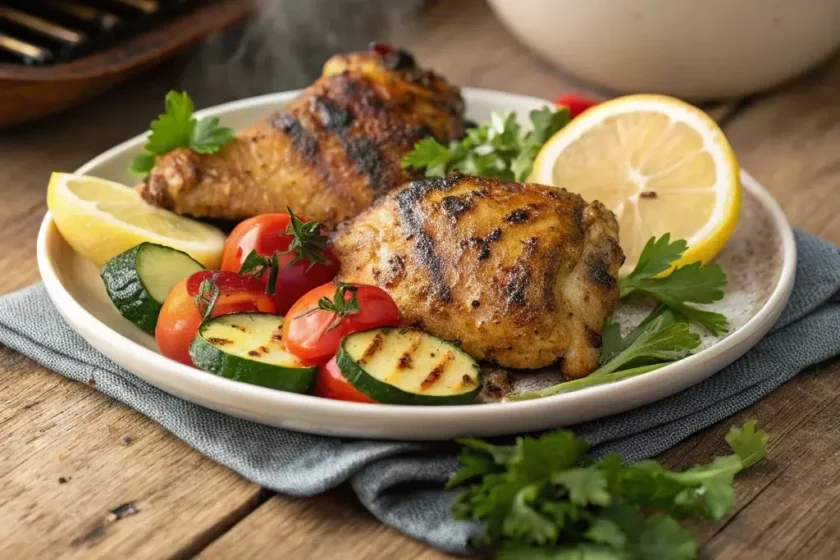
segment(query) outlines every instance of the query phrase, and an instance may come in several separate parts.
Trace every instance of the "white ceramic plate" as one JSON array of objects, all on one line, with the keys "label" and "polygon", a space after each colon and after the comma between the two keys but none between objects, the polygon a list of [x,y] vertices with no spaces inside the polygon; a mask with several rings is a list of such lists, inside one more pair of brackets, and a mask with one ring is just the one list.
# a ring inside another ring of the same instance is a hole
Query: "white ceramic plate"
[{"label": "white ceramic plate", "polygon": [[[785,306],[793,284],[796,256],[792,232],[779,206],[755,180],[743,172],[744,210],[739,228],[719,259],[731,278],[722,310],[729,315],[733,328],[725,339],[707,342],[703,350],[675,364],[635,378],[539,400],[454,407],[417,407],[352,403],[288,393],[229,380],[172,361],[156,352],[153,339],[121,317],[108,299],[95,266],[78,256],[62,239],[48,212],[41,227],[37,247],[38,267],[49,295],[66,322],[100,352],[142,379],[173,395],[224,413],[278,427],[320,434],[418,440],[438,440],[470,435],[489,436],[564,426],[624,411],[668,396],[703,380],[745,353],[769,330]],[[527,122],[527,112],[549,103],[539,99],[491,91],[465,89],[468,117],[481,123],[495,110],[515,110],[521,122]],[[240,128],[280,108],[298,92],[284,92],[226,104],[200,112],[200,116],[220,116],[223,124]],[[140,135],[100,155],[76,171],[131,184],[125,170],[144,141]]]}]

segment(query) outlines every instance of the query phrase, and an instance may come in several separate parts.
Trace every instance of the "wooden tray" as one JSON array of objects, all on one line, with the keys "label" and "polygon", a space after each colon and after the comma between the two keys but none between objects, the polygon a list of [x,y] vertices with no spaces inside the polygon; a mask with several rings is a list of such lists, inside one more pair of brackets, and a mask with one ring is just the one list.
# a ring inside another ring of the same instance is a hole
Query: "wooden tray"
[{"label": "wooden tray", "polygon": [[202,7],[160,23],[139,35],[131,36],[111,47],[71,61],[47,66],[30,66],[0,63],[0,128],[23,123],[59,111],[112,87],[141,71],[161,62],[212,33],[244,20],[252,13],[254,6],[250,0],[218,0]]}]

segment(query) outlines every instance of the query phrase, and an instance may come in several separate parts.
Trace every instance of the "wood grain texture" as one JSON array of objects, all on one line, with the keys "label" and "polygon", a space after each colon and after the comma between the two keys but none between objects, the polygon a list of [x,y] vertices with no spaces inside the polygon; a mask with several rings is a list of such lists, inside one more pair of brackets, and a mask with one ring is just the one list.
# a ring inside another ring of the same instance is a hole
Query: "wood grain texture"
[{"label": "wood grain texture", "polygon": [[[40,558],[162,558],[191,556],[265,500],[262,489],[200,455],[152,421],[83,384],[73,383],[0,345],[0,505],[0,559]],[[0,271],[0,295],[28,285],[39,279],[35,259],[35,239],[45,211],[46,184],[52,169],[70,171],[106,148],[142,130],[161,105],[161,94],[174,84],[177,69],[166,66],[152,79],[138,82],[98,101],[29,127],[0,132],[0,191],[4,195],[0,213]]]},{"label": "wood grain texture", "polygon": [[800,81],[752,101],[724,129],[743,167],[751,172],[775,196],[794,226],[840,244],[840,121],[840,56]]},{"label": "wood grain texture", "polygon": [[39,367],[26,358],[5,348],[0,349],[0,392],[3,396],[0,425],[3,435],[0,456],[0,558],[83,558],[100,557],[165,558],[202,548],[210,539],[256,507],[261,499],[260,488],[206,459],[151,421],[86,386],[74,383]]},{"label": "wood grain texture", "polygon": [[306,560],[316,558],[329,558],[337,560],[389,560],[397,557],[403,560],[435,560],[449,557],[404,536],[379,522],[357,502],[349,488],[343,487],[336,491],[310,499],[299,499],[275,496],[203,551],[198,557],[204,560],[216,558],[265,558],[278,557],[281,549],[283,560]]},{"label": "wood grain texture", "polygon": [[[202,457],[149,420],[84,385],[73,383],[4,348],[0,352],[0,558],[154,558],[199,556],[203,558],[385,558],[430,559],[444,556],[383,526],[364,511],[347,488],[308,500],[265,496],[258,487]],[[754,417],[771,435],[769,459],[736,480],[736,509],[723,522],[691,524],[705,558],[749,559],[758,558],[836,559],[840,541],[840,371],[840,361],[804,373],[748,409],[692,437],[660,457],[671,468],[682,468],[727,452],[723,437],[729,426]],[[742,164],[775,194],[794,224],[840,243],[840,166],[836,165],[840,132],[840,61],[834,61],[801,81],[741,105],[735,102],[707,108],[724,126]],[[162,92],[177,85],[177,68],[168,67],[85,105],[35,125],[0,133],[0,267],[16,273],[0,275],[0,294],[37,281],[34,257],[35,235],[43,214],[46,181],[51,170],[71,170],[105,149],[144,129],[160,108]],[[547,98],[566,90],[606,95],[544,65],[511,38],[480,0],[440,1],[414,29],[405,29],[398,43],[414,50],[419,60],[464,85],[500,89]]]}]

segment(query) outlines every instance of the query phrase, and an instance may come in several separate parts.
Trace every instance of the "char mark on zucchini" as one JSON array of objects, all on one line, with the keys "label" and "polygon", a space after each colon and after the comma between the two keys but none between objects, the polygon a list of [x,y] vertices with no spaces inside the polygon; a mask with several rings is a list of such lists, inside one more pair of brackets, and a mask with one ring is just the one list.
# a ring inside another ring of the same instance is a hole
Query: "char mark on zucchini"
[{"label": "char mark on zucchini", "polygon": [[207,320],[199,327],[199,331],[190,348],[191,359],[197,367],[226,378],[280,390],[302,393],[309,391],[313,383],[316,368],[305,364],[287,350],[284,344],[272,340],[272,336],[283,322],[283,317],[260,313],[235,313],[220,316]]},{"label": "char mark on zucchini", "polygon": [[370,345],[366,348],[362,354],[361,358],[359,359],[359,363],[364,363],[382,349],[384,338],[382,334],[378,332],[374,337]]},{"label": "char mark on zucchini", "polygon": [[414,338],[411,344],[400,357],[397,364],[397,369],[404,369],[411,368],[414,362],[413,355],[418,349],[423,340],[422,334],[417,334]]},{"label": "char mark on zucchini", "polygon": [[421,390],[427,390],[441,378],[449,365],[455,358],[454,353],[449,351],[444,354],[443,360],[433,368],[422,382],[420,386]]},{"label": "char mark on zucchini", "polygon": [[230,344],[233,344],[233,341],[229,339],[218,337],[209,337],[208,340],[211,344],[218,346],[222,346]]},{"label": "char mark on zucchini", "polygon": [[[389,328],[351,334],[343,339],[336,357],[336,363],[349,383],[375,401],[389,404],[440,405],[472,403],[480,389],[480,368],[472,358],[449,342],[419,331]],[[382,336],[382,349],[376,358],[364,363],[360,358],[375,336]],[[407,353],[411,355],[412,364],[410,368],[400,368],[400,357]],[[435,360],[430,355],[441,356]],[[470,381],[464,381],[465,375]]]}]

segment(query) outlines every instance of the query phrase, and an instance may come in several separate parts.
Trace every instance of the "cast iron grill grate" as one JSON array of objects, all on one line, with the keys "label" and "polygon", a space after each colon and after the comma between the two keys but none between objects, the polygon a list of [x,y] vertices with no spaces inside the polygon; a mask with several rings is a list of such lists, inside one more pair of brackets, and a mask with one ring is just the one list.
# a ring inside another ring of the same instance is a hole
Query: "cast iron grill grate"
[{"label": "cast iron grill grate", "polygon": [[113,46],[123,39],[148,29],[174,16],[196,9],[209,1],[193,0],[0,0],[0,63],[35,65],[43,66],[68,61]]}]

